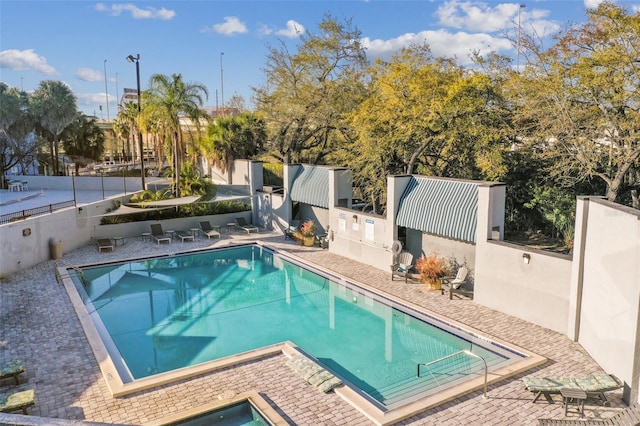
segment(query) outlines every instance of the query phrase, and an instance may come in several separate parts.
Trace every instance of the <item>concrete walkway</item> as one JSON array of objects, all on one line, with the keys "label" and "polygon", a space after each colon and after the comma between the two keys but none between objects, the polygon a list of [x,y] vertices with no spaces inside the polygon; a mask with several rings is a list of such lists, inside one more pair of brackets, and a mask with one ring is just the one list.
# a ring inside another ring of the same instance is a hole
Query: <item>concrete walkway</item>
[{"label": "concrete walkway", "polygon": [[[34,267],[9,276],[0,285],[0,362],[19,359],[26,363],[27,371],[18,386],[3,381],[0,392],[36,389],[36,403],[29,416],[121,424],[144,424],[177,412],[200,406],[229,394],[255,390],[291,425],[371,425],[371,421],[334,393],[322,394],[285,365],[286,356],[278,355],[217,371],[120,398],[111,397],[76,315],[62,286],[56,283],[53,260]],[[316,248],[305,248],[286,241],[282,236],[261,232],[258,236],[236,233],[224,234],[222,239],[209,240],[200,238],[192,242],[159,245],[141,241],[140,237],[128,238],[112,253],[99,253],[94,243],[64,255],[64,260],[77,265],[154,254],[164,254],[186,249],[225,245],[257,238],[338,273],[406,299],[425,308],[537,353],[549,359],[547,363],[523,375],[556,376],[571,376],[603,371],[580,346],[560,334],[481,306],[467,299],[449,300],[438,291],[430,291],[423,284],[391,281],[390,274]],[[554,405],[543,402],[532,403],[532,394],[524,389],[520,375],[489,387],[488,398],[484,399],[480,390],[399,423],[405,425],[536,425],[539,418],[565,418],[559,397]],[[584,408],[587,418],[607,418],[623,407],[621,391],[607,393],[613,408],[589,400]],[[7,415],[0,415],[0,423],[6,422]],[[22,416],[11,416],[17,420]]]}]

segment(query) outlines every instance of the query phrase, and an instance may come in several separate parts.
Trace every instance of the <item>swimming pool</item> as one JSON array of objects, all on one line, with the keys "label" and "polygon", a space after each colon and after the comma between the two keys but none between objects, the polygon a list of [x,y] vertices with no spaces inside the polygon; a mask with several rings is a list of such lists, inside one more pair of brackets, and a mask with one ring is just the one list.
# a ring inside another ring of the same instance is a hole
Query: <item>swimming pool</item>
[{"label": "swimming pool", "polygon": [[482,376],[485,361],[492,372],[518,363],[531,355],[417,310],[404,303],[378,295],[357,284],[340,277],[307,267],[295,259],[256,244],[239,247],[84,267],[84,283],[76,279],[76,286],[122,381],[128,383],[198,365],[286,341],[292,341],[371,402],[383,409],[390,409]]}]

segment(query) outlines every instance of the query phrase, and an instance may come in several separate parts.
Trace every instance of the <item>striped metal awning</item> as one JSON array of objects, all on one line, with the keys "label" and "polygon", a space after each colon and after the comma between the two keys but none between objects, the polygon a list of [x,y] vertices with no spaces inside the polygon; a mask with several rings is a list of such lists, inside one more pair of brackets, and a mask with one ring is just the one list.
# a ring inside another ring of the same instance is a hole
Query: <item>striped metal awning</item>
[{"label": "striped metal awning", "polygon": [[323,208],[329,208],[329,169],[325,168],[310,166],[302,166],[294,178],[290,194],[292,201],[304,203]]},{"label": "striped metal awning", "polygon": [[401,197],[396,218],[396,225],[462,241],[476,242],[478,189],[476,184],[466,182],[438,179],[412,177]]}]

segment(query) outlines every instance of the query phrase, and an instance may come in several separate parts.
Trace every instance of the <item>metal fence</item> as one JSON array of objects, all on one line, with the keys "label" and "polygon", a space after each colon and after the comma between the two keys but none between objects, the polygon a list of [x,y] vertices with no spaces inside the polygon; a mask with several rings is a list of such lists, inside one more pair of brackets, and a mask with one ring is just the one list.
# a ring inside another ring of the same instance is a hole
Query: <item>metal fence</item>
[{"label": "metal fence", "polygon": [[26,219],[36,216],[47,214],[64,208],[76,206],[76,202],[73,200],[69,201],[61,202],[62,203],[51,204],[35,208],[23,210],[15,212],[4,214],[0,216],[0,224],[4,224]]}]

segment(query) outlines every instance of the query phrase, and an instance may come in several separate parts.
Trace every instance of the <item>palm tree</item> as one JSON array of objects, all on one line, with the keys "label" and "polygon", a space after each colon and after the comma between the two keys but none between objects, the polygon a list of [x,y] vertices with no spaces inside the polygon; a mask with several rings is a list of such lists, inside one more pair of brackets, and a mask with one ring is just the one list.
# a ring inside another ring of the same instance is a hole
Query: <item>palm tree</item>
[{"label": "palm tree", "polygon": [[228,180],[230,179],[231,165],[234,159],[245,158],[251,158],[262,152],[266,137],[266,127],[264,121],[251,113],[246,112],[236,117],[219,117],[217,122],[208,126],[206,135],[201,141],[201,148],[205,156],[211,161],[212,165],[218,167],[223,173],[228,172]]},{"label": "palm tree", "polygon": [[[126,102],[118,112],[116,119],[113,123],[113,127],[115,134],[124,141],[127,141],[127,152],[131,153],[131,135],[136,134],[138,113],[137,105],[132,102]],[[124,144],[123,146],[123,157],[125,153]]]},{"label": "palm tree", "polygon": [[50,143],[52,162],[54,170],[54,174],[59,174],[59,137],[62,132],[76,118],[77,106],[76,99],[71,90],[66,84],[60,81],[46,80],[41,82],[30,99],[31,107],[34,115],[41,126],[53,135],[53,139]]},{"label": "palm tree", "polygon": [[[181,159],[185,152],[180,123],[180,118],[185,117],[191,120],[194,125],[199,128],[201,119],[206,116],[202,109],[204,102],[208,97],[208,91],[202,83],[187,83],[183,81],[181,74],[174,74],[170,77],[162,74],[155,74],[150,77],[149,88],[145,93],[143,101],[144,106],[143,114],[152,116],[162,123],[162,127],[170,134],[173,151],[173,168],[177,171],[181,170]],[[180,197],[180,173],[174,173],[176,197]]]}]

